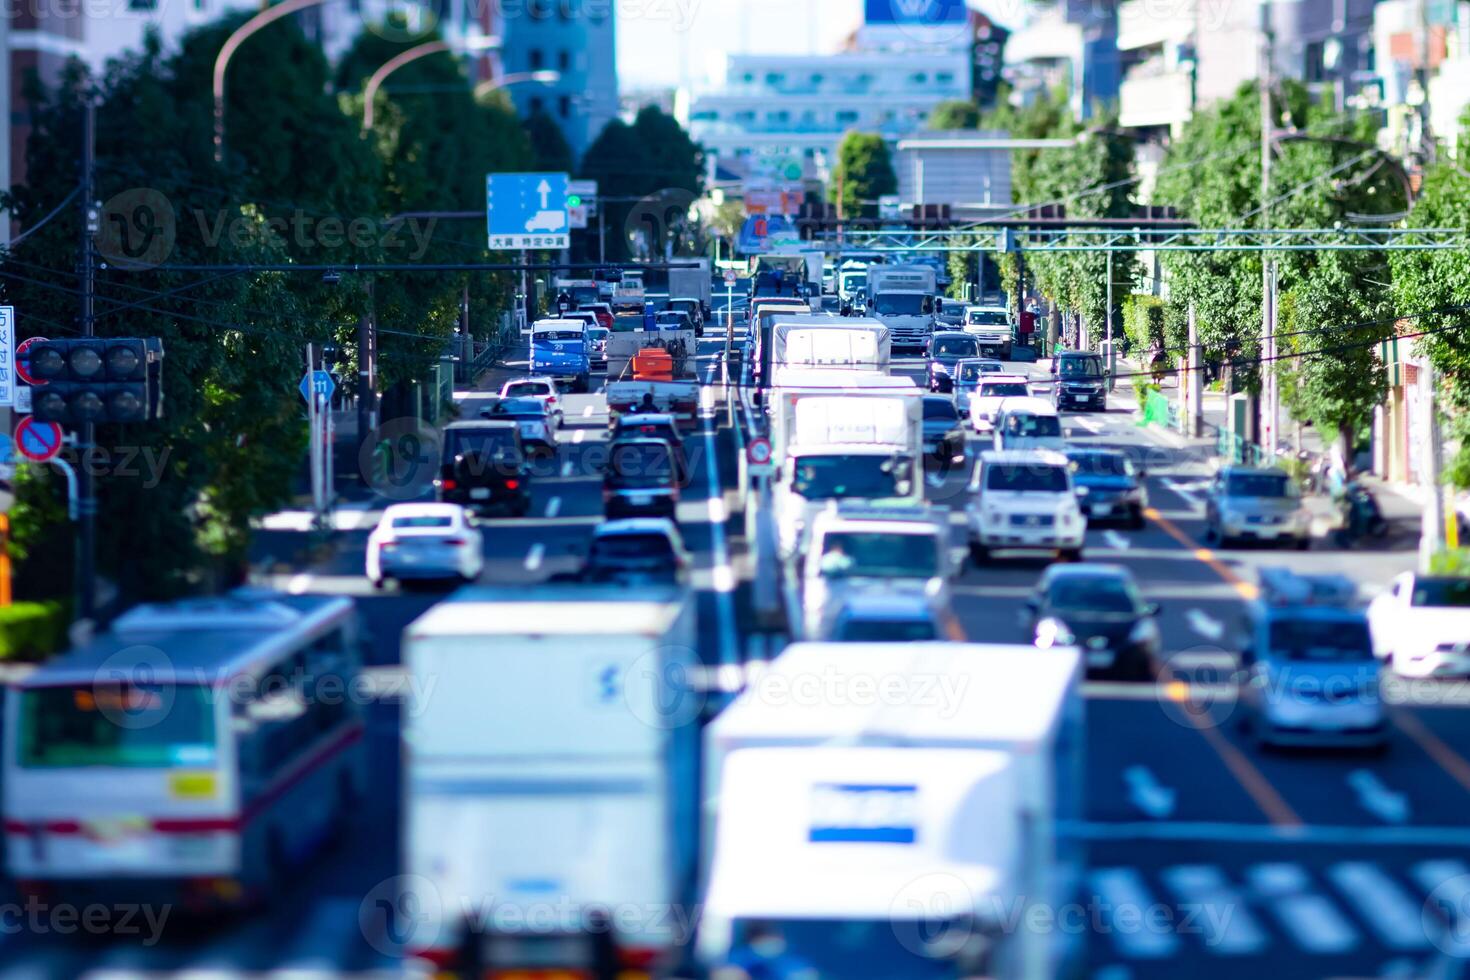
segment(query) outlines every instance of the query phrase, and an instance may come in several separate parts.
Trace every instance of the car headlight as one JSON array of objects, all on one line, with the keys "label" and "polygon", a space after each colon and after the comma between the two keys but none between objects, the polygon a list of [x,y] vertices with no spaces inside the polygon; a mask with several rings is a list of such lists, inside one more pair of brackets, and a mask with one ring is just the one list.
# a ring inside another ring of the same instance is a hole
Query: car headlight
[{"label": "car headlight", "polygon": [[1157,642],[1160,635],[1156,621],[1151,618],[1144,618],[1134,625],[1129,635],[1129,641],[1134,644],[1145,645]]},{"label": "car headlight", "polygon": [[930,366],[933,373],[938,374],[948,374],[949,370],[944,363],[935,361]]},{"label": "car headlight", "polygon": [[1075,644],[1075,637],[1063,621],[1049,617],[1042,620],[1037,624],[1035,636],[1035,646],[1042,649],[1069,646]]}]

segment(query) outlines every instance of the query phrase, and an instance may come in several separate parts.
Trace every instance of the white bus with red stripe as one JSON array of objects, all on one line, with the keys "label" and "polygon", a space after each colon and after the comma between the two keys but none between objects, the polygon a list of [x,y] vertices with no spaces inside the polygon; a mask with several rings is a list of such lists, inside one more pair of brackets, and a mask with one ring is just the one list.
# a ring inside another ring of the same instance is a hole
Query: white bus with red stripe
[{"label": "white bus with red stripe", "polygon": [[130,900],[167,900],[200,910],[263,900],[290,881],[296,868],[321,846],[344,832],[365,787],[361,710],[356,698],[359,657],[356,614],[351,600],[242,590],[223,597],[141,606],[119,618],[108,633],[43,665],[7,692],[3,742],[5,859],[7,871],[24,893],[42,896],[115,895]]}]

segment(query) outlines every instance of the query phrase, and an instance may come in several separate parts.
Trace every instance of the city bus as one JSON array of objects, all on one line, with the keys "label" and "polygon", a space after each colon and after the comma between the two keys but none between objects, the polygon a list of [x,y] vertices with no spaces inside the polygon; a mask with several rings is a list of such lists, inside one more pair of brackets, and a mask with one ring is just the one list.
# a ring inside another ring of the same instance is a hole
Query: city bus
[{"label": "city bus", "polygon": [[5,867],[24,894],[50,898],[105,895],[128,901],[165,900],[201,911],[262,903],[290,883],[294,870],[322,846],[344,834],[366,784],[356,611],[350,599],[240,590],[226,596],[140,606],[117,619],[109,632],[42,665],[7,691],[3,736]]}]

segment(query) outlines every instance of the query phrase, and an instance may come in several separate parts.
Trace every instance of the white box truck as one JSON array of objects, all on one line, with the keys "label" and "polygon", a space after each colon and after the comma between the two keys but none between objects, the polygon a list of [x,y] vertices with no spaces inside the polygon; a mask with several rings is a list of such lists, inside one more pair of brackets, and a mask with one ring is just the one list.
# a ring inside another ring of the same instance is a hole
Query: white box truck
[{"label": "white box truck", "polygon": [[894,348],[924,351],[934,330],[934,300],[937,290],[935,270],[929,266],[912,264],[908,265],[875,265],[869,267],[865,284],[866,296],[866,313],[888,325],[892,333]]},{"label": "white box truck", "polygon": [[[584,970],[600,978],[601,968],[580,958],[650,969],[675,961],[687,937],[677,916],[656,914],[687,907],[694,896],[698,733],[686,692],[670,688],[694,662],[695,612],[688,590],[538,585],[530,588],[466,587],[407,626],[402,645],[413,692],[403,711],[403,858],[406,878],[425,890],[414,935],[427,943],[419,953],[438,964],[456,961],[473,976],[500,975],[522,968]],[[612,930],[600,926],[597,915],[611,915]]]},{"label": "white box truck", "polygon": [[772,330],[775,349],[773,354],[774,384],[781,387],[783,373],[792,369],[827,368],[859,370],[888,373],[891,362],[891,336],[888,328],[878,320],[869,318],[844,318],[826,314],[776,316]]},{"label": "white box truck", "polygon": [[681,299],[695,299],[699,301],[702,319],[710,316],[712,283],[708,258],[675,260],[682,264],[692,262],[693,266],[671,267],[668,271],[668,292],[670,301]]},{"label": "white box truck", "polygon": [[[849,924],[857,936],[872,935],[874,963],[911,950],[891,929],[869,929],[872,922],[931,920],[918,935],[945,936],[934,917],[963,918],[986,961],[977,975],[1045,980],[1069,974],[1081,955],[1081,937],[1062,930],[1019,929],[1032,908],[1056,910],[1077,899],[1084,865],[1081,843],[1067,830],[1082,818],[1084,737],[1079,651],[1015,645],[940,643],[855,644],[797,643],[748,679],[746,689],[704,732],[705,891],[698,949],[706,963],[720,963],[751,922],[775,923],[799,954],[818,960],[835,952],[821,943]],[[821,975],[908,975],[903,970],[838,970]],[[797,944],[813,924],[825,924],[810,947]],[[997,915],[1014,928],[995,929]]]},{"label": "white box truck", "polygon": [[809,369],[784,374],[782,387],[775,390],[771,430],[773,457],[778,463],[772,482],[772,502],[782,554],[788,556],[800,551],[800,540],[811,510],[834,500],[852,499],[873,502],[922,502],[925,494],[922,467],[922,400],[911,379],[858,371]]}]

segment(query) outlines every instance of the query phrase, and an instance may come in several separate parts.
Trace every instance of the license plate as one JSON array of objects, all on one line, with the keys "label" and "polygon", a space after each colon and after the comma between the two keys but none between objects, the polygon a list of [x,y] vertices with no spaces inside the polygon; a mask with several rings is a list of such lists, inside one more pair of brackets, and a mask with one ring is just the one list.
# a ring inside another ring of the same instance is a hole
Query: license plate
[{"label": "license plate", "polygon": [[485,500],[490,498],[490,490],[487,488],[472,488],[469,495],[472,500]]},{"label": "license plate", "polygon": [[1102,650],[1104,651],[1089,651],[1086,655],[1086,662],[1088,666],[1095,667],[1108,667],[1112,665],[1114,658],[1112,651]]},{"label": "license plate", "polygon": [[631,506],[649,506],[652,502],[652,496],[648,494],[630,494],[627,499]]}]

